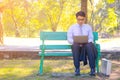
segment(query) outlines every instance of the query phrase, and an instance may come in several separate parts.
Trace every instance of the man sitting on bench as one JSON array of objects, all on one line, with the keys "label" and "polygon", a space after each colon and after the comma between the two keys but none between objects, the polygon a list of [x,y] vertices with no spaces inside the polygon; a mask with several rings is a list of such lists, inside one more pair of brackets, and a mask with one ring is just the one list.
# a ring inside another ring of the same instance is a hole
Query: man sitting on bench
[{"label": "man sitting on bench", "polygon": [[[87,63],[87,57],[88,57],[90,69],[91,69],[90,74],[91,76],[95,76],[95,61],[97,57],[97,50],[94,45],[93,42],[93,35],[91,26],[87,24],[85,24],[85,13],[82,11],[80,11],[76,13],[76,15],[77,23],[71,26],[68,31],[67,34],[67,39],[70,44],[72,44],[73,61],[74,62],[75,70],[75,74],[76,76],[80,75],[80,61],[83,61],[85,66]],[[88,42],[84,43],[75,42],[74,39],[75,36],[88,36]]]}]

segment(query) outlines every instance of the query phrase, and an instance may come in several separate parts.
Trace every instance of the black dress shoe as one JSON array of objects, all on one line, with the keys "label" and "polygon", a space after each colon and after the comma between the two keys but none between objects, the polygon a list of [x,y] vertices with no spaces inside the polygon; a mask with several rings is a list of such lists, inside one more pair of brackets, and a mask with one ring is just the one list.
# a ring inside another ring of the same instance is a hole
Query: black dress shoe
[{"label": "black dress shoe", "polygon": [[80,76],[80,73],[75,73],[75,76]]},{"label": "black dress shoe", "polygon": [[92,68],[90,72],[90,76],[96,76],[95,73],[95,68]]},{"label": "black dress shoe", "polygon": [[76,69],[75,72],[75,76],[79,76],[80,74],[80,69]]}]

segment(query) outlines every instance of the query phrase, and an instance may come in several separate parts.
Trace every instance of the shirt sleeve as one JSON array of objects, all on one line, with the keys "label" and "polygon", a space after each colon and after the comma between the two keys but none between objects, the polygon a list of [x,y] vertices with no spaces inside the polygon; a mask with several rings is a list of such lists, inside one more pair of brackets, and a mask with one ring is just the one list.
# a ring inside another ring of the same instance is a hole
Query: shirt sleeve
[{"label": "shirt sleeve", "polygon": [[68,30],[67,35],[67,39],[70,44],[73,44],[73,37],[72,28],[71,26]]},{"label": "shirt sleeve", "polygon": [[93,42],[93,32],[91,26],[89,26],[90,28],[89,27],[89,32],[88,35],[89,33],[88,38],[88,42]]}]

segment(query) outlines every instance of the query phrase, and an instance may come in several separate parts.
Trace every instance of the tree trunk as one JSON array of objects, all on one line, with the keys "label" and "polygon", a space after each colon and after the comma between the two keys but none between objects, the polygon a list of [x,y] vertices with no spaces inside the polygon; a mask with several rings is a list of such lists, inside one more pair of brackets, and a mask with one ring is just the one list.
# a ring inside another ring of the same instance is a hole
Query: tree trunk
[{"label": "tree trunk", "polygon": [[84,23],[87,23],[87,1],[89,0],[81,0],[81,10],[85,12],[86,16],[86,22]]},{"label": "tree trunk", "polygon": [[0,12],[0,45],[3,45],[3,32],[2,19],[2,12]]}]

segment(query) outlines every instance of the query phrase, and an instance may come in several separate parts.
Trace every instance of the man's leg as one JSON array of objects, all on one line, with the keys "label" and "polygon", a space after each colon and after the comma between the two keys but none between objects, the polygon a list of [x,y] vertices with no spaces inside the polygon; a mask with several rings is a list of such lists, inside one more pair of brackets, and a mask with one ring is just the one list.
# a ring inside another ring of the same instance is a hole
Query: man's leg
[{"label": "man's leg", "polygon": [[80,47],[78,43],[74,43],[72,46],[73,59],[74,65],[76,70],[75,71],[75,75],[80,75],[80,59],[79,61],[80,55]]},{"label": "man's leg", "polygon": [[95,57],[94,52],[91,45],[92,44],[94,43],[89,43],[85,45],[87,52],[88,59],[89,61],[89,65],[91,69],[90,75],[95,76]]}]

